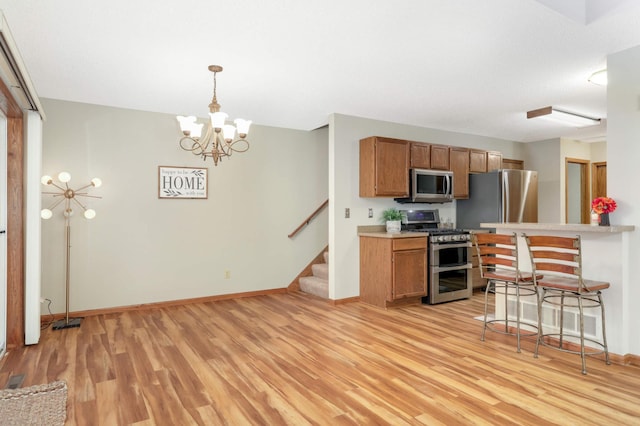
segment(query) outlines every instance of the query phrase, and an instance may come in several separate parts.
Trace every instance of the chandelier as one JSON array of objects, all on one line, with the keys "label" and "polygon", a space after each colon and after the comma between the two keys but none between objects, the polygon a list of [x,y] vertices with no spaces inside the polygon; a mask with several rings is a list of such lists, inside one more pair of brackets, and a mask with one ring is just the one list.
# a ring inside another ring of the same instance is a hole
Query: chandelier
[{"label": "chandelier", "polygon": [[213,97],[209,107],[210,120],[206,124],[205,136],[201,136],[204,124],[197,123],[195,116],[177,116],[183,135],[179,142],[181,148],[201,157],[206,161],[207,157],[212,157],[215,166],[224,157],[230,157],[233,152],[246,152],[249,148],[249,143],[246,139],[252,121],[241,119],[234,120],[235,125],[225,124],[228,114],[220,111],[220,105],[217,101],[216,90],[216,74],[224,69],[218,65],[211,65],[207,68],[213,73]]}]

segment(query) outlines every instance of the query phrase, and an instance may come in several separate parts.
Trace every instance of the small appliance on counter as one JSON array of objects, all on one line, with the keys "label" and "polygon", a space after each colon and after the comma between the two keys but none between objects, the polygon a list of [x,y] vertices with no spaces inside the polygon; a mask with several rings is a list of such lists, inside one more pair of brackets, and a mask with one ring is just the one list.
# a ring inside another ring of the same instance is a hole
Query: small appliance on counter
[{"label": "small appliance on counter", "polygon": [[480,229],[480,223],[538,223],[538,176],[536,171],[504,169],[486,173],[473,174],[469,175],[469,199],[458,199],[456,203],[456,223],[458,227],[466,229]]},{"label": "small appliance on counter", "polygon": [[429,232],[427,245],[428,265],[428,296],[422,299],[423,303],[434,304],[467,298],[471,297],[473,291],[471,271],[472,266],[471,259],[471,234],[467,231],[461,229],[441,228],[438,210],[401,210],[402,218],[402,230],[409,232]]}]

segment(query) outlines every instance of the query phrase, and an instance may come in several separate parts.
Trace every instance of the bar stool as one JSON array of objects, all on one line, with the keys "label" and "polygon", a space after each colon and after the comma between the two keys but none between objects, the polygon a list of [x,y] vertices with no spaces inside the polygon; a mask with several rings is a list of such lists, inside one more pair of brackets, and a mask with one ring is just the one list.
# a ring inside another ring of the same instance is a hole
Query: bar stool
[{"label": "bar stool", "polygon": [[[523,235],[527,243],[533,269],[536,275],[534,282],[536,286],[540,291],[538,309],[538,335],[534,355],[537,359],[540,344],[546,346],[566,352],[580,354],[582,363],[582,374],[587,374],[586,365],[586,355],[596,355],[604,353],[606,364],[610,364],[605,329],[605,311],[601,291],[611,286],[608,282],[589,280],[582,278],[582,257],[580,236],[571,237]],[[601,311],[602,337],[601,341],[584,336],[584,308],[599,308]],[[559,332],[544,333],[542,326],[542,309],[544,302],[559,308]],[[568,332],[564,326],[564,319],[565,307],[577,308],[579,320],[579,334]],[[579,338],[580,344],[580,351],[573,349],[564,342],[565,337]],[[593,343],[598,347],[585,350],[585,341]],[[541,279],[537,274],[545,274]]]},{"label": "bar stool", "polygon": [[[476,233],[471,236],[477,252],[481,277],[487,280],[487,285],[485,289],[484,312],[484,320],[481,340],[485,341],[485,333],[487,329],[504,334],[516,335],[517,341],[517,352],[521,352],[520,337],[534,336],[538,334],[537,330],[533,332],[522,333],[521,326],[521,307],[520,300],[521,296],[529,296],[537,294],[531,273],[521,273],[518,264],[517,234]],[[488,320],[488,295],[491,292],[504,295],[505,313],[504,319],[498,319]],[[508,295],[515,295],[516,301],[516,329],[515,333],[509,328]],[[537,326],[530,325],[534,330]]]}]

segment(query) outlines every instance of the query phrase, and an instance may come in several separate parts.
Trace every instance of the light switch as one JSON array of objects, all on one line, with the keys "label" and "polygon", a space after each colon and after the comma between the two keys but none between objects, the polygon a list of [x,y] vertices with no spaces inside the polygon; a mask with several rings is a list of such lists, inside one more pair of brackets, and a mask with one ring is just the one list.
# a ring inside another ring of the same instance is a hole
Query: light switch
[{"label": "light switch", "polygon": [[350,218],[350,208],[345,208],[345,218]]}]

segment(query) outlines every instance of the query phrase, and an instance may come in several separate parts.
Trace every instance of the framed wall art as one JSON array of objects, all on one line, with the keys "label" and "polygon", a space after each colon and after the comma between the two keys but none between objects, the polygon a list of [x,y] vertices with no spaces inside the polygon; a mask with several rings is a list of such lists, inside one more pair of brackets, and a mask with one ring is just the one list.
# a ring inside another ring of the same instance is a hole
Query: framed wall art
[{"label": "framed wall art", "polygon": [[208,168],[198,168],[167,166],[158,166],[158,198],[163,199],[208,199]]}]

